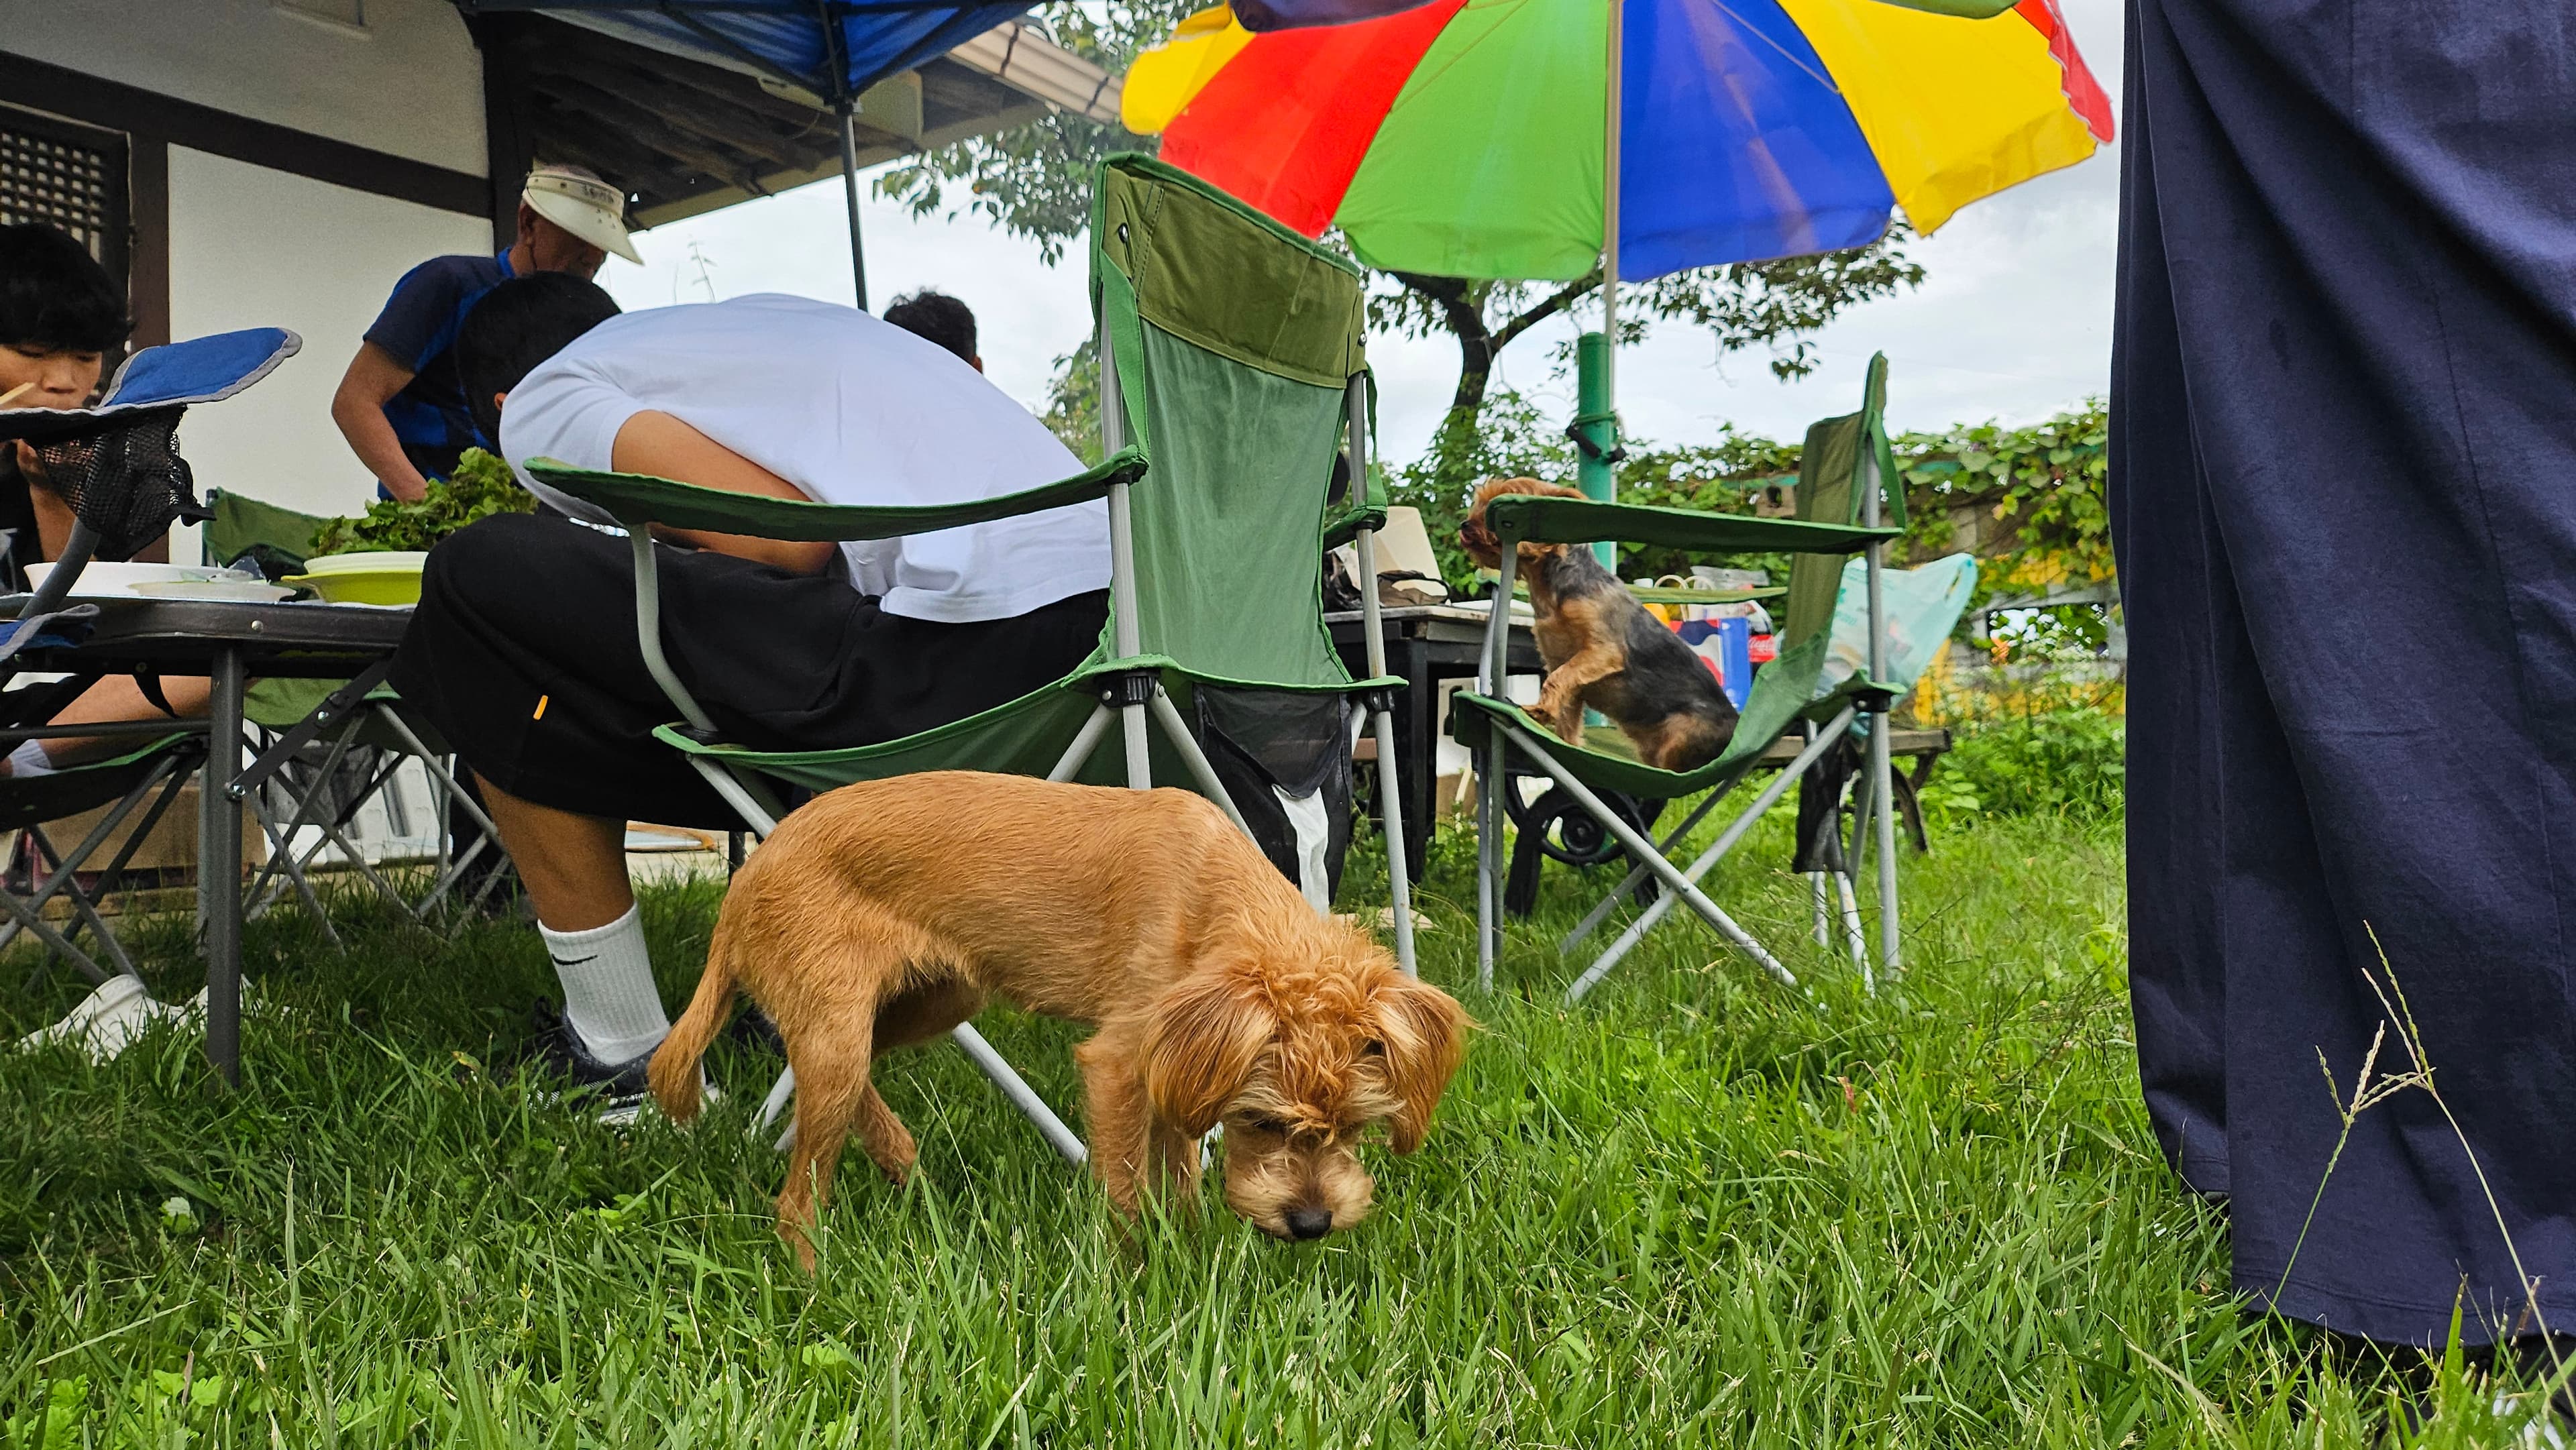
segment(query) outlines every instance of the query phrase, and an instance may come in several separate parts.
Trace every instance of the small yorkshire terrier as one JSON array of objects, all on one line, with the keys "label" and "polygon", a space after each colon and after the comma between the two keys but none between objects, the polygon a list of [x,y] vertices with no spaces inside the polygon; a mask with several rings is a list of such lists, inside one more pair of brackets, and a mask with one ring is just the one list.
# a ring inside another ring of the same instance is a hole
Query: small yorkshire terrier
[{"label": "small yorkshire terrier", "polygon": [[[1720,755],[1735,734],[1739,714],[1704,661],[1634,598],[1585,546],[1519,543],[1516,574],[1528,582],[1539,654],[1547,670],[1533,715],[1570,744],[1582,744],[1585,708],[1597,710],[1621,729],[1646,764],[1669,771],[1686,772]],[[1480,488],[1457,540],[1479,566],[1500,569],[1499,540],[1485,517],[1492,500],[1510,494],[1581,497],[1577,490],[1528,478],[1490,480]]]},{"label": "small yorkshire terrier", "polygon": [[935,772],[851,785],[822,794],[789,815],[732,879],[694,1000],[649,1065],[654,1093],[673,1122],[689,1122],[700,1109],[699,1060],[742,990],[777,1024],[797,1083],[794,1141],[779,1223],[810,1270],[813,1228],[850,1132],[889,1179],[904,1181],[915,1163],[915,1142],[871,1084],[872,1061],[886,1050],[940,1036],[995,998],[1099,1028],[1078,1047],[1092,1166],[1116,1208],[1133,1211],[1148,1176],[1194,1194],[1203,1135],[1223,1123],[1226,1204],[1272,1237],[1302,1241],[1355,1225],[1371,1208],[1373,1184],[1356,1151],[1364,1130],[1382,1122],[1394,1152],[1414,1152],[1463,1053],[1470,1019],[1447,993],[1402,973],[1388,951],[1352,923],[1318,913],[1212,802],[1178,790],[1132,791],[966,772]]}]

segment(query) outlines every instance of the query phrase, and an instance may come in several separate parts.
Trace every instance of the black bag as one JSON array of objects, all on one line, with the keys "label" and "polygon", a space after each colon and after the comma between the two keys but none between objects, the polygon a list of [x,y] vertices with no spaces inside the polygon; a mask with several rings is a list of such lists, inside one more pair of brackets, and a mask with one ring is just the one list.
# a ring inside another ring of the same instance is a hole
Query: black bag
[{"label": "black bag", "polygon": [[[1320,850],[1328,895],[1337,890],[1352,832],[1353,763],[1349,704],[1340,695],[1199,686],[1194,690],[1199,733],[1214,770],[1265,853],[1291,883],[1303,887],[1305,850]],[[1300,804],[1295,814],[1306,818],[1305,840],[1285,796]]]}]

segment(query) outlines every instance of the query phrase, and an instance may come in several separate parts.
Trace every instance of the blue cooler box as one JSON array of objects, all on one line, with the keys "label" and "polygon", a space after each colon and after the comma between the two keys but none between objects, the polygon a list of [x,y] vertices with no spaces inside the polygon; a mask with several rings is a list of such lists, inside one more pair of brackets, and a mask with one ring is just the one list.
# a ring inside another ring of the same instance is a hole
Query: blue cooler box
[{"label": "blue cooler box", "polygon": [[1749,696],[1753,670],[1750,656],[1751,620],[1741,617],[1710,620],[1687,620],[1673,626],[1680,638],[1708,663],[1732,704],[1741,711]]}]

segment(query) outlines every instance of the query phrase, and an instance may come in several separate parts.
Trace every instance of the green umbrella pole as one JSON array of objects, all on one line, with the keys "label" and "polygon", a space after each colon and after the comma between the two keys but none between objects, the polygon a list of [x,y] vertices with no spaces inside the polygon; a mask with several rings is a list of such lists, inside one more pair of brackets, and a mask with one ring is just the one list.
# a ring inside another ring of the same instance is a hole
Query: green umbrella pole
[{"label": "green umbrella pole", "polygon": [[[1585,497],[1606,502],[1614,498],[1619,433],[1612,392],[1611,348],[1607,334],[1588,331],[1579,337],[1577,351],[1578,413],[1573,423],[1578,439],[1578,486]],[[1615,567],[1615,545],[1607,542],[1594,545],[1605,567]]]},{"label": "green umbrella pole", "polygon": [[[1602,329],[1578,338],[1578,413],[1573,426],[1578,440],[1578,486],[1585,497],[1604,502],[1614,501],[1620,450],[1615,402],[1615,341],[1618,331],[1618,309],[1624,4],[1626,0],[1608,0],[1604,120],[1602,293],[1604,312]],[[1605,541],[1592,546],[1603,567],[1617,571],[1617,544]]]}]

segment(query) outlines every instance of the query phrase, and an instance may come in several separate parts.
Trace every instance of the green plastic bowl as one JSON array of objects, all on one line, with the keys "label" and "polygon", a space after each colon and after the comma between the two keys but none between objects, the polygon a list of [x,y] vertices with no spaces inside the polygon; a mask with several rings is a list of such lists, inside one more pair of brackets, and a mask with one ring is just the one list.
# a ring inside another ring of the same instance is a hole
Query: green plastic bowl
[{"label": "green plastic bowl", "polygon": [[424,553],[371,552],[322,556],[308,560],[305,573],[288,577],[282,582],[308,588],[326,602],[380,605],[411,605],[419,603]]}]

